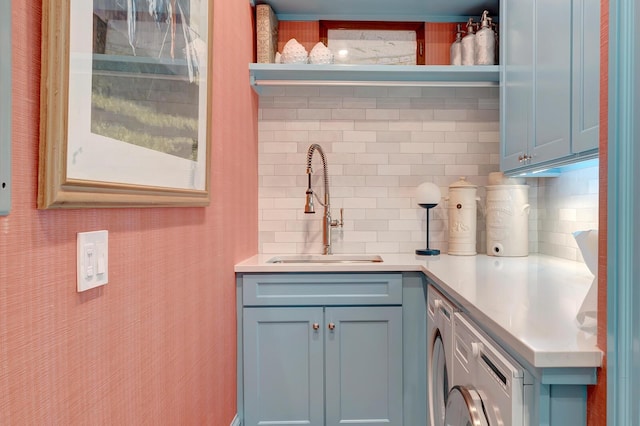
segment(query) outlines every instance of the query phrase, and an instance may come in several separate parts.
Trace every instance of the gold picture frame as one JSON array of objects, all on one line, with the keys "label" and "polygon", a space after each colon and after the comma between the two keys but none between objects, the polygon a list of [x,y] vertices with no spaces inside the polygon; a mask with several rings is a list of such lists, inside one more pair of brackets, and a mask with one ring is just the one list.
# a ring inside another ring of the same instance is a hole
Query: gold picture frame
[{"label": "gold picture frame", "polygon": [[69,0],[44,0],[42,16],[42,48],[40,144],[37,208],[42,209],[114,207],[207,206],[210,201],[211,107],[211,60],[213,4],[208,0],[170,0],[153,4],[171,6],[151,11],[142,0],[127,1],[101,0],[73,3]]}]

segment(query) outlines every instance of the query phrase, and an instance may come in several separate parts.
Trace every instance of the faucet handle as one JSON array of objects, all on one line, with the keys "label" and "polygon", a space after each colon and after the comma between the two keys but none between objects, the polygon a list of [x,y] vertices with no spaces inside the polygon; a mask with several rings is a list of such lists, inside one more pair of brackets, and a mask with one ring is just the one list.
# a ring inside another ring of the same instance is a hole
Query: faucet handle
[{"label": "faucet handle", "polygon": [[330,223],[332,227],[343,227],[343,208],[340,208],[340,219],[339,221],[336,219],[331,220],[331,223]]}]

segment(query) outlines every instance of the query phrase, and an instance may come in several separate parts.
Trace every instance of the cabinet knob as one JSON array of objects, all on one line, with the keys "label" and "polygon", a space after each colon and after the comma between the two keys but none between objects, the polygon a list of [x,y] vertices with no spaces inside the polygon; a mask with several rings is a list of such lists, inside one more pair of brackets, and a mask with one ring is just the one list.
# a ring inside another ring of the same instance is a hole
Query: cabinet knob
[{"label": "cabinet knob", "polygon": [[335,323],[331,322],[328,325],[328,329],[333,331],[334,330],[336,326]]},{"label": "cabinet knob", "polygon": [[315,331],[319,330],[320,326],[319,323],[313,323],[312,327]]},{"label": "cabinet knob", "polygon": [[518,157],[518,161],[521,163],[525,161],[526,159],[526,154],[525,156],[521,155]]}]

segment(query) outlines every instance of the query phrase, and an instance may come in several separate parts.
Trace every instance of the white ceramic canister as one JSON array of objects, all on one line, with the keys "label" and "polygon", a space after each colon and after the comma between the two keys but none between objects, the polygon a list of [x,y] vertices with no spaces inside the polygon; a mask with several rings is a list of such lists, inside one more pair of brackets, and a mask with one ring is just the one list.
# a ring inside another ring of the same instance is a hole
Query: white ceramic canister
[{"label": "white ceramic canister", "polygon": [[524,179],[506,178],[497,181],[490,176],[489,182],[498,184],[486,186],[486,207],[487,255],[498,256],[528,256],[528,226],[530,206],[528,198],[528,185],[524,184]]},{"label": "white ceramic canister", "polygon": [[476,255],[477,204],[479,199],[476,195],[477,191],[477,186],[467,182],[465,177],[461,177],[458,181],[450,185],[447,199],[448,203],[449,241],[449,246],[448,253],[452,255]]}]

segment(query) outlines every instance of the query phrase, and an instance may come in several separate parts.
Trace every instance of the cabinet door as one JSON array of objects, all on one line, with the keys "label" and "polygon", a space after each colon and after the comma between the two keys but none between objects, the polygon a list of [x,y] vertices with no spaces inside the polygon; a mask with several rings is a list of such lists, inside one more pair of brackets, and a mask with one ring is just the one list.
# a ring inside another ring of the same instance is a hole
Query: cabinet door
[{"label": "cabinet door", "polygon": [[502,70],[501,81],[501,170],[513,170],[525,165],[519,160],[528,152],[530,142],[533,138],[533,46],[534,28],[532,19],[534,8],[533,0],[510,0],[501,2],[501,29],[500,46]]},{"label": "cabinet door", "polygon": [[598,148],[599,142],[600,49],[600,0],[574,0],[573,23],[573,55],[572,90],[573,102],[572,125],[572,153],[580,153]]},{"label": "cabinet door", "polygon": [[352,423],[364,426],[384,424],[402,426],[403,393],[402,372],[402,307],[394,307],[326,308],[325,317],[325,344],[326,426]]},{"label": "cabinet door", "polygon": [[268,424],[273,426],[284,425],[303,425],[324,426],[323,375],[323,331],[322,322],[323,312],[321,307],[301,308],[244,308],[243,321],[244,354],[243,361],[245,414],[244,425],[253,426]]},{"label": "cabinet door", "polygon": [[533,156],[531,164],[557,159],[569,155],[571,150],[571,43],[572,33],[571,29],[572,7],[572,0],[536,0],[535,20],[536,24],[534,75],[534,105],[535,135],[533,147],[529,154]]}]

